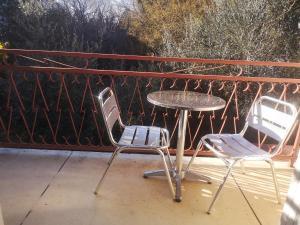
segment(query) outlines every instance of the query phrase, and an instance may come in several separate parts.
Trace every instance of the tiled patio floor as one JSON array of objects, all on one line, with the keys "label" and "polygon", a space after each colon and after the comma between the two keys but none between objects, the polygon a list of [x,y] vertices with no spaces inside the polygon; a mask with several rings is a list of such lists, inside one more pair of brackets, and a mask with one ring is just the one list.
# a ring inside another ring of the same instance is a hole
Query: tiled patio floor
[{"label": "tiled patio floor", "polygon": [[[183,200],[180,204],[171,200],[167,182],[162,178],[156,178],[142,179],[143,170],[161,168],[159,156],[145,155],[123,154],[115,161],[102,187],[100,195],[96,197],[93,192],[100,176],[104,170],[110,154],[104,153],[34,150],[6,149],[0,149],[0,197],[5,225],[99,225],[132,225],[136,224],[151,225],[169,225],[197,224],[210,225],[255,224],[274,225],[279,223],[282,206],[276,203],[271,173],[266,163],[245,163],[247,175],[243,175],[238,167],[234,171],[235,177],[245,194],[253,210],[249,206],[240,191],[236,187],[232,178],[230,178],[214,208],[210,216],[205,213],[210,202],[223,176],[225,169],[221,162],[213,158],[198,158],[193,168],[213,178],[213,184],[183,181]],[[286,162],[276,162],[277,173],[283,200],[287,191],[292,174],[292,170]]]}]

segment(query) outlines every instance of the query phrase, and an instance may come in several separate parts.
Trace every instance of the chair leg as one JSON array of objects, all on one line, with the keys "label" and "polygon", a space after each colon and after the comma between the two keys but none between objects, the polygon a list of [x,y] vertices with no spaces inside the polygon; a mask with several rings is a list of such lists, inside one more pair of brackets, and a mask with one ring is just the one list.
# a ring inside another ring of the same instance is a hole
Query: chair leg
[{"label": "chair leg", "polygon": [[200,150],[202,146],[203,145],[201,141],[198,143],[198,144],[196,149],[186,168],[185,172],[188,172],[190,168],[190,167],[192,164],[195,158]]},{"label": "chair leg", "polygon": [[173,163],[171,159],[170,153],[167,147],[165,150],[165,151],[167,154],[169,165],[172,170],[174,167]]},{"label": "chair leg", "polygon": [[281,199],[279,189],[276,175],[272,159],[265,160],[267,161],[265,162],[269,163],[272,173],[273,179],[274,184],[277,198],[278,204],[281,204]]},{"label": "chair leg", "polygon": [[229,175],[230,174],[233,167],[237,161],[233,161],[228,167],[228,169],[226,175],[225,174],[224,179],[222,183],[219,187],[210,205],[208,209],[207,214],[210,214],[211,212],[211,210],[220,193],[223,187],[226,182]]},{"label": "chair leg", "polygon": [[112,154],[108,162],[108,165],[110,165],[113,160],[118,149],[116,149]]},{"label": "chair leg", "polygon": [[123,150],[125,149],[123,148],[119,148],[115,150],[112,155],[108,163],[108,167],[107,165],[106,169],[103,174],[98,183],[94,192],[95,195],[98,195],[98,193],[102,183],[103,183],[103,181],[109,169],[112,164],[113,161],[118,154]]},{"label": "chair leg", "polygon": [[166,177],[167,177],[168,184],[171,192],[172,198],[175,199],[175,193],[173,185],[170,174],[169,169],[166,162],[164,154],[160,149],[156,149],[156,153],[157,152],[161,155],[164,167]]}]

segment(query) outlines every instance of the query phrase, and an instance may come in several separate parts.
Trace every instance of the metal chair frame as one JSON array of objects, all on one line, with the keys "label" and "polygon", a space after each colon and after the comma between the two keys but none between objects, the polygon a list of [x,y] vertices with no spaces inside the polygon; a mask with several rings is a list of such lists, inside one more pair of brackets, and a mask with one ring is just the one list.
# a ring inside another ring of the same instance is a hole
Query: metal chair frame
[{"label": "metal chair frame", "polygon": [[[113,146],[116,148],[108,162],[108,165],[105,170],[97,185],[94,193],[97,195],[105,177],[109,169],[117,155],[125,150],[132,150],[136,149],[146,151],[153,151],[157,153],[161,156],[163,163],[165,173],[168,183],[171,194],[173,199],[175,199],[175,193],[171,178],[170,171],[165,158],[165,153],[167,154],[170,168],[174,167],[173,166],[168,149],[170,142],[169,137],[169,133],[167,129],[163,128],[148,126],[125,126],[121,119],[119,107],[116,100],[115,96],[111,88],[107,87],[99,94],[98,98],[106,129],[108,133],[109,138]],[[155,145],[138,144],[138,145],[131,143],[122,143],[121,139],[117,142],[114,138],[112,131],[112,129],[117,120],[120,126],[124,129],[123,134],[124,134],[126,128],[130,128],[155,129],[160,129],[161,140],[159,146]],[[109,97],[105,98],[104,95],[109,95]]]},{"label": "metal chair frame", "polygon": [[[262,96],[253,104],[247,117],[245,125],[241,132],[238,134],[209,134],[202,137],[192,158],[189,164],[190,165],[203,145],[205,146],[224,162],[227,168],[227,171],[222,182],[214,196],[212,201],[208,209],[207,213],[210,214],[211,210],[227,180],[229,175],[230,175],[233,167],[237,162],[240,162],[244,173],[245,172],[243,162],[248,160],[251,161],[266,161],[270,165],[277,198],[279,205],[281,201],[278,184],[273,164],[272,157],[279,153],[289,137],[296,124],[297,115],[297,111],[294,105],[268,96]],[[277,145],[271,153],[265,151],[250,142],[243,142],[247,140],[243,137],[250,126],[259,132],[264,134],[278,141]],[[244,152],[239,155],[235,152],[232,151],[238,148],[231,148],[236,145],[231,145],[223,139],[231,140],[229,138],[242,141],[238,143],[245,148],[240,150],[246,150],[249,152]],[[275,108],[271,108],[263,104],[263,102],[269,102],[276,104]],[[291,114],[277,110],[279,105],[283,106],[286,112],[288,108]],[[254,153],[249,154],[251,148]],[[286,118],[275,118],[281,116]],[[271,129],[273,126],[274,130]]]}]

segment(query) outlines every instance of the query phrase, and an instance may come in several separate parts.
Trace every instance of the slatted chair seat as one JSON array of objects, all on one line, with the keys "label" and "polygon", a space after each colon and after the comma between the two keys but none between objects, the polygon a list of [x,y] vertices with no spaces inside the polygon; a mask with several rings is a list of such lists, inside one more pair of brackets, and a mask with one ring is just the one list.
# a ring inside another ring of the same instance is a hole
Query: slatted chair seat
[{"label": "slatted chair seat", "polygon": [[125,126],[125,128],[120,139],[118,143],[121,146],[130,146],[134,148],[147,147],[159,148],[165,146],[166,144],[166,137],[168,134],[165,129],[159,128],[161,127],[147,126]]},{"label": "slatted chair seat", "polygon": [[260,158],[269,158],[270,154],[267,152],[259,148],[255,145],[250,142],[241,135],[239,134],[215,134],[213,135],[207,135],[202,139],[209,141],[213,144],[215,149],[216,149],[215,154],[219,154],[221,156],[225,158],[247,158],[249,161],[252,157],[254,161]]},{"label": "slatted chair seat", "polygon": [[[158,153],[161,156],[164,168],[164,173],[167,179],[171,194],[173,199],[175,199],[175,193],[170,174],[170,169],[167,164],[165,158],[164,153],[166,153],[168,157],[171,166],[171,162],[170,155],[168,150],[169,144],[169,134],[168,130],[163,128],[151,126],[140,126],[136,125],[132,126],[126,126],[124,125],[120,116],[120,111],[114,94],[111,88],[105,88],[99,95],[98,97],[102,114],[109,138],[111,142],[116,148],[111,157],[108,163],[108,165],[101,178],[98,184],[94,193],[97,194],[104,179],[110,167],[116,156],[124,150],[137,149],[145,151],[149,151]],[[120,139],[116,141],[112,132],[113,128],[117,122],[124,129]]]}]

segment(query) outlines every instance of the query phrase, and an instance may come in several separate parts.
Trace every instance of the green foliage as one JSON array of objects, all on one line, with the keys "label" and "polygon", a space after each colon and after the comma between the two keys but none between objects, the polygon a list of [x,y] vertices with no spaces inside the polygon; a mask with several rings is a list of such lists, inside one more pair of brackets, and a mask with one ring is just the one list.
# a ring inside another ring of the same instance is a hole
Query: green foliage
[{"label": "green foliage", "polygon": [[287,39],[290,44],[291,59],[295,60],[299,60],[300,54],[300,28],[298,24],[300,23],[300,1],[295,1],[294,5],[293,6],[290,11],[286,14],[284,20],[285,30],[287,34],[285,38]]},{"label": "green foliage", "polygon": [[[278,1],[250,0],[241,1],[235,0],[230,1],[224,0],[220,0],[212,7],[207,9],[202,19],[199,19],[191,16],[185,19],[184,29],[185,35],[181,42],[175,40],[170,32],[164,32],[163,44],[159,51],[159,55],[170,56],[185,57],[210,58],[237,59],[268,61],[288,61],[292,59],[299,58],[299,31],[297,26],[299,13],[299,1],[291,0]],[[293,77],[297,76],[295,70],[283,68],[271,67],[273,68],[244,66],[243,69],[243,75],[255,76],[284,77]],[[226,70],[217,71],[222,74],[237,74],[232,67],[226,67]],[[185,68],[190,65],[176,65],[168,65],[174,70],[181,68]]]},{"label": "green foliage", "polygon": [[229,1],[225,0],[221,0],[212,8],[206,10],[203,19],[199,20],[198,18],[192,17],[186,18],[184,27],[185,35],[180,44],[174,39],[171,33],[166,32],[164,36],[164,44],[160,54],[167,55],[172,55],[190,57],[220,58],[235,59],[258,60],[287,60],[291,54],[291,43],[286,37],[291,36],[295,36],[292,29],[287,29],[286,17],[293,7],[295,2],[290,0],[280,1],[250,0],[241,1],[235,0]]},{"label": "green foliage", "polygon": [[93,8],[89,7],[86,0],[57,1],[51,0],[26,0],[22,1],[12,0],[1,0],[0,5],[1,16],[0,27],[0,40],[9,41],[12,48],[32,49],[58,50],[88,52],[125,53],[130,52],[140,54],[144,53],[147,48],[138,42],[137,38],[132,37],[128,35],[127,30],[121,27],[118,16],[108,4],[98,4]]},{"label": "green foliage", "polygon": [[21,14],[20,5],[18,0],[0,0],[0,41],[4,42],[8,40],[7,38],[9,38],[13,36],[13,31],[17,28],[17,24],[15,23],[15,19]]},{"label": "green foliage", "polygon": [[137,0],[137,7],[134,9],[128,12],[126,20],[129,31],[132,35],[137,37],[141,42],[145,43],[155,51],[162,45],[163,36],[164,32],[169,32],[172,36],[174,41],[179,41],[183,38],[184,34],[184,30],[182,29],[184,26],[184,19],[190,16],[192,16],[198,19],[201,19],[204,12],[205,7],[212,4],[212,0],[186,0],[182,1],[174,0],[167,1],[163,0],[156,0],[152,1],[146,0]]}]

